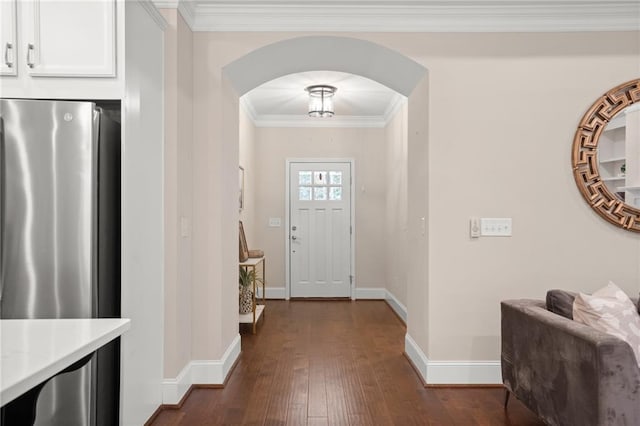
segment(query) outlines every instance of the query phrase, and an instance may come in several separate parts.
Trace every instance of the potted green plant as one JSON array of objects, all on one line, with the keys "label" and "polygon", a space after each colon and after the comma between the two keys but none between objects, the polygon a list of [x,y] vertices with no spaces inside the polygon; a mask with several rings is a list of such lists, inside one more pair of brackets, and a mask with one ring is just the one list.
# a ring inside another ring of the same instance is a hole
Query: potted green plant
[{"label": "potted green plant", "polygon": [[239,310],[240,314],[245,314],[253,312],[253,291],[252,284],[255,279],[255,283],[261,283],[262,279],[258,277],[254,269],[239,267]]}]

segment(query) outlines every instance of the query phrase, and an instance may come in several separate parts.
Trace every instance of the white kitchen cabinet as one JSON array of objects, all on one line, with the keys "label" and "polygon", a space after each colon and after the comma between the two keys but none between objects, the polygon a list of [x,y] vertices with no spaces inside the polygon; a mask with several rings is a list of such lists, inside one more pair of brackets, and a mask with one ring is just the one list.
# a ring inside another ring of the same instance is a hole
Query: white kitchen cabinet
[{"label": "white kitchen cabinet", "polygon": [[0,68],[0,76],[34,77],[116,77],[117,14],[116,16],[116,0],[69,1],[53,0],[0,0],[0,39],[2,50],[2,64]]},{"label": "white kitchen cabinet", "polygon": [[116,2],[112,0],[74,1],[42,0],[28,0],[20,3],[21,9],[20,13],[19,30],[21,34],[19,54],[24,58],[28,74],[35,77],[114,77],[116,69]]},{"label": "white kitchen cabinet", "polygon": [[2,49],[2,62],[0,66],[0,75],[5,75],[14,76],[17,74],[16,59],[16,48],[17,36],[16,32],[17,12],[17,0],[4,0],[0,2],[0,45]]},{"label": "white kitchen cabinet", "polygon": [[[3,61],[0,70],[0,94],[8,98],[79,99],[120,99],[124,94],[124,46],[125,0],[0,0],[0,31]],[[8,42],[12,48],[7,49]]]}]

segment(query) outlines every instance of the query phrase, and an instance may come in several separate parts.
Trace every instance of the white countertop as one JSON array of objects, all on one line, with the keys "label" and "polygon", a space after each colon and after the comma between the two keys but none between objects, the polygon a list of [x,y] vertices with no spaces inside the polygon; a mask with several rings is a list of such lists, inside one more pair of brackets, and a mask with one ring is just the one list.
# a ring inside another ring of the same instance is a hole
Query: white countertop
[{"label": "white countertop", "polygon": [[6,404],[30,389],[101,347],[130,328],[130,319],[46,319],[8,320],[0,320],[0,405]]}]

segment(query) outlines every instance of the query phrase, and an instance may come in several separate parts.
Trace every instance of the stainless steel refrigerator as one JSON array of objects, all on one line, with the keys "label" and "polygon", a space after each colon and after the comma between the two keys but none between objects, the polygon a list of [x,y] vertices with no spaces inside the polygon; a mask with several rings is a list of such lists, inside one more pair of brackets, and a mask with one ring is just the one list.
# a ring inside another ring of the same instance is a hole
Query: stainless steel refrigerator
[{"label": "stainless steel refrigerator", "polygon": [[[91,102],[0,99],[0,319],[91,318],[120,316],[120,128],[118,121],[118,108],[102,108]],[[35,425],[85,426],[118,424],[119,376],[119,343],[116,342],[44,383],[37,395],[25,395],[2,408],[3,424],[29,424],[22,416],[26,416],[30,404],[35,400]]]}]

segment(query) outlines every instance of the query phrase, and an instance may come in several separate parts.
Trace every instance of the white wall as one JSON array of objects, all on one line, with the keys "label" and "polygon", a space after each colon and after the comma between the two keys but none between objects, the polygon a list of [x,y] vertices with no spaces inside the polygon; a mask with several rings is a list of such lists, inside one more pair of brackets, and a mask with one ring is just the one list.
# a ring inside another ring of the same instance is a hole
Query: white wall
[{"label": "white wall", "polygon": [[121,357],[121,425],[136,426],[143,424],[162,402],[161,383],[163,375],[163,331],[164,229],[164,198],[163,165],[164,161],[163,100],[164,85],[163,66],[163,31],[139,2],[126,2],[125,25],[126,42],[125,59],[125,97],[123,101],[122,208],[122,317],[131,319],[131,329],[122,336]]},{"label": "white wall", "polygon": [[[385,144],[385,129],[373,128],[257,128],[256,151],[256,243],[249,242],[250,246],[263,249],[268,259],[267,282],[269,287],[285,287],[285,174],[285,162],[287,158],[353,158],[355,162],[355,215],[356,263],[355,278],[357,287],[385,288],[385,193],[386,189]],[[267,226],[269,217],[281,218],[282,227],[277,228]]]},{"label": "white wall", "polygon": [[385,242],[381,249],[385,251],[386,275],[386,289],[392,293],[399,302],[406,306],[407,302],[407,278],[408,256],[407,231],[407,183],[408,160],[407,155],[407,106],[405,102],[385,127],[386,151],[386,205]]}]

